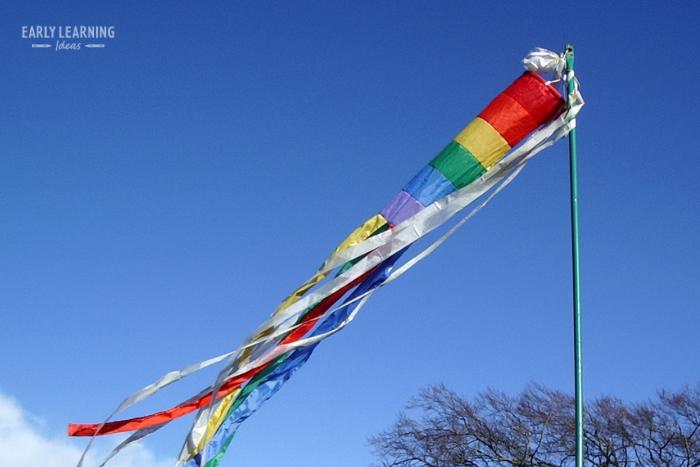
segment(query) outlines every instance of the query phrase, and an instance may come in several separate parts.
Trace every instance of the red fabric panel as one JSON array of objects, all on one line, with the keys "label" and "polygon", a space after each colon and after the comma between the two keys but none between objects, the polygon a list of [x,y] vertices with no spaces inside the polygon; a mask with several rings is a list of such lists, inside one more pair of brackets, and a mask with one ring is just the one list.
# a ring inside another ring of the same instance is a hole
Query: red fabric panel
[{"label": "red fabric panel", "polygon": [[527,71],[507,88],[504,93],[512,98],[520,104],[531,116],[536,121],[538,126],[550,120],[557,114],[564,103],[564,101],[559,93],[554,87],[546,85],[544,79],[537,74],[529,71]]},{"label": "red fabric panel", "polygon": [[539,126],[526,109],[511,97],[505,93],[501,93],[478,115],[494,127],[508,143],[512,148],[527,135]]}]

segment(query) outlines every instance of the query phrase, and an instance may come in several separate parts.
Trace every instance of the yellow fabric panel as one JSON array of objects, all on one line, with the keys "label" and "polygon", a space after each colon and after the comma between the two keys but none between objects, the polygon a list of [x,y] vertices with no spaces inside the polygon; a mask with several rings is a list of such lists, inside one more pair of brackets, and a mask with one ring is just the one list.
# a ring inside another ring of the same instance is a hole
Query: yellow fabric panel
[{"label": "yellow fabric panel", "polygon": [[384,226],[387,222],[381,214],[377,214],[366,221],[356,229],[335,249],[334,253],[338,253],[347,248],[355,245],[363,241],[372,235],[375,231]]},{"label": "yellow fabric panel", "polygon": [[455,141],[467,149],[482,165],[487,170],[500,160],[508,151],[510,147],[505,139],[488,122],[478,117],[455,137]]},{"label": "yellow fabric panel", "polygon": [[300,298],[310,289],[315,285],[326,277],[327,273],[317,274],[312,277],[312,278],[297,289],[285,299],[283,301],[277,308],[275,311],[275,314],[285,309],[295,302]]}]

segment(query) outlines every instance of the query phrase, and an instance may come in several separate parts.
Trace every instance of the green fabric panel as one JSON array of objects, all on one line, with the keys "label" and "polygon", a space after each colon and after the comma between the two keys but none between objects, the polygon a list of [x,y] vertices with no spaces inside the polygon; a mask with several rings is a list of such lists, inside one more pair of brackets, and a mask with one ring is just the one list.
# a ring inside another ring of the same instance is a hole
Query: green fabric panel
[{"label": "green fabric panel", "polygon": [[444,176],[452,182],[457,189],[464,187],[483,174],[486,170],[474,156],[465,148],[455,141],[451,141],[429,164],[441,172]]}]

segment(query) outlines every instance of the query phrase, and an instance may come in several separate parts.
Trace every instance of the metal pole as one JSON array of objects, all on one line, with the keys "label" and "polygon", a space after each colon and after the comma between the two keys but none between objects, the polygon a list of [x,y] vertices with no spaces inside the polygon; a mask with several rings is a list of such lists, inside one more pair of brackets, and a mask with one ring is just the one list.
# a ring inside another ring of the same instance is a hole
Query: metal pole
[{"label": "metal pole", "polygon": [[[574,328],[574,363],[575,385],[576,467],[583,467],[584,450],[583,403],[583,377],[581,331],[581,308],[580,285],[579,230],[578,199],[577,151],[576,136],[576,129],[574,127],[569,134],[570,200],[572,247],[573,296]],[[566,68],[569,94],[574,91],[574,49],[572,45],[566,44],[565,51]]]}]

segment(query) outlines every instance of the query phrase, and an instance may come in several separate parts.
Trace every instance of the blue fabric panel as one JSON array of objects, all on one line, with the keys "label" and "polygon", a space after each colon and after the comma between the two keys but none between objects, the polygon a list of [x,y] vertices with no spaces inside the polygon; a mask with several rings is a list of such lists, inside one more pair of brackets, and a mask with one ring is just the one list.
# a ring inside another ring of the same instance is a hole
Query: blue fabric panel
[{"label": "blue fabric panel", "polygon": [[431,165],[427,165],[405,186],[404,190],[409,193],[412,197],[417,199],[424,207],[443,197],[451,193],[456,189],[452,182],[444,176],[441,172]]}]

